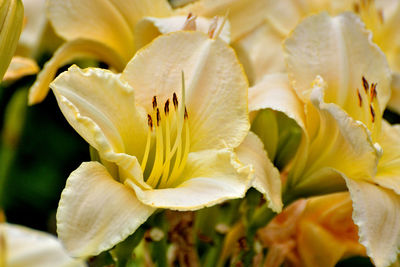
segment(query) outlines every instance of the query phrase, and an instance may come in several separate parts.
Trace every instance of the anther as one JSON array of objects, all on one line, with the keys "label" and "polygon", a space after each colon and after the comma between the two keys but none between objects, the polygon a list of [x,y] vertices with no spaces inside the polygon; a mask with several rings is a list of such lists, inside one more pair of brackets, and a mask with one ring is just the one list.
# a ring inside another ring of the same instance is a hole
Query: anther
[{"label": "anther", "polygon": [[157,108],[156,112],[157,126],[159,126],[161,119],[159,108]]},{"label": "anther", "polygon": [[362,107],[362,97],[358,89],[357,88],[357,93],[359,102],[358,102],[360,107]]},{"label": "anther", "polygon": [[176,93],[174,91],[173,96],[173,104],[175,109],[179,108],[178,107],[178,101]]},{"label": "anther", "polygon": [[153,96],[152,104],[153,108],[153,109],[157,108],[157,100],[156,96]]},{"label": "anther", "polygon": [[153,123],[151,115],[148,114],[147,116],[148,118],[148,125],[152,131],[153,127]]},{"label": "anther", "polygon": [[355,3],[353,7],[355,13],[359,13],[360,11],[360,7],[358,3]]},{"label": "anther", "polygon": [[372,83],[371,86],[370,98],[370,102],[372,102],[376,96],[376,89],[377,83]]},{"label": "anther", "polygon": [[383,11],[381,8],[378,12],[378,16],[381,23],[382,25],[384,22],[384,18]]},{"label": "anther", "polygon": [[188,115],[186,107],[185,106],[184,115],[184,119],[188,120],[186,119],[188,119]]},{"label": "anther", "polygon": [[368,81],[364,78],[366,77],[362,76],[362,81],[365,92],[368,93],[369,86]]},{"label": "anther", "polygon": [[165,101],[164,111],[165,115],[168,115],[169,111],[169,99],[167,99],[166,103]]},{"label": "anther", "polygon": [[372,121],[374,124],[375,118],[375,112],[371,103],[370,108],[370,112],[372,117]]}]

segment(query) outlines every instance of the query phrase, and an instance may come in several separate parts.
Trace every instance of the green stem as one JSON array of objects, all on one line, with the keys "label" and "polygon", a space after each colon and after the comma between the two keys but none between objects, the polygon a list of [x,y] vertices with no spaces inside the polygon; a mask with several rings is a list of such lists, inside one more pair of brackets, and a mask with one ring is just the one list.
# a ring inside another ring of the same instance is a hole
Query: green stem
[{"label": "green stem", "polygon": [[115,249],[113,249],[112,253],[116,258],[116,267],[125,267],[132,258],[133,251],[140,242],[144,236],[145,230],[143,227],[141,227],[135,231],[135,233],[130,236],[122,242],[115,247]]}]

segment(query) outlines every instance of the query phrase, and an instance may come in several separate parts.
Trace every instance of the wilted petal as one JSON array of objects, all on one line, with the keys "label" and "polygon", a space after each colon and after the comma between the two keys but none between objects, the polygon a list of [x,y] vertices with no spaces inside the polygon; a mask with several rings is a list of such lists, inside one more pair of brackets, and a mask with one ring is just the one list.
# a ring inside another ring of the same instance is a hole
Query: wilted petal
[{"label": "wilted petal", "polygon": [[59,237],[63,242],[68,251],[74,256],[83,256],[96,255],[105,250],[109,249],[130,235],[153,213],[155,209],[143,204],[137,199],[133,190],[115,181],[101,164],[97,162],[88,162],[83,164],[71,174],[67,181],[66,187],[63,191],[57,212],[57,230]]},{"label": "wilted petal", "polygon": [[[141,109],[138,110],[135,105],[135,99],[133,89],[126,83],[121,82],[118,75],[106,70],[90,68],[82,70],[75,66],[73,66],[66,72],[60,75],[51,85],[56,97],[61,110],[68,121],[75,130],[92,146],[99,151],[101,157],[122,167],[130,173],[131,177],[143,184],[142,181],[142,173],[136,157],[140,159],[143,155],[148,131],[146,116]],[[131,138],[134,132],[135,137]]]},{"label": "wilted petal", "polygon": [[367,255],[371,257],[377,267],[388,266],[396,260],[400,243],[400,196],[390,189],[386,189],[371,183],[360,180],[345,179],[350,192],[353,203],[353,219],[359,228],[360,243],[364,245],[367,249]]},{"label": "wilted petal", "polygon": [[[147,17],[144,18],[138,22],[135,29],[136,45],[138,49],[149,43],[158,36],[162,34],[166,34],[172,32],[182,30],[185,23],[187,19],[187,16],[173,16],[165,18]],[[211,24],[214,20],[201,17],[195,18],[196,30],[200,31],[204,33],[208,33]],[[219,37],[227,43],[231,42],[230,41],[230,23],[226,21],[220,33]],[[220,17],[218,20],[218,27],[220,27],[224,19]]]},{"label": "wilted petal", "polygon": [[[391,73],[383,53],[371,40],[371,34],[364,27],[359,18],[350,13],[343,13],[335,17],[331,17],[326,13],[312,16],[306,19],[299,24],[285,43],[285,47],[289,76],[298,95],[305,101],[309,98],[314,78],[319,74],[328,85],[324,99],[328,103],[335,103],[344,109],[350,116],[363,122],[372,131],[379,131],[380,117],[390,97],[390,89]],[[364,77],[370,86],[377,83],[376,90],[377,94],[372,96],[372,89],[363,87],[362,77]],[[375,116],[372,115],[371,106],[374,110]]]},{"label": "wilted petal", "polygon": [[36,74],[39,70],[39,68],[36,63],[36,62],[31,59],[16,56],[12,58],[10,65],[7,70],[3,78],[4,81],[10,81],[18,79],[24,76]]},{"label": "wilted petal", "polygon": [[233,51],[226,43],[219,39],[210,39],[206,34],[198,32],[178,32],[156,38],[151,45],[139,51],[125,69],[122,76],[135,90],[136,102],[146,108],[150,114],[152,107],[152,97],[157,96],[158,103],[163,103],[176,92],[181,102],[182,72],[184,72],[186,92],[186,102],[189,119],[191,151],[198,151],[204,149],[218,149],[226,147],[234,147],[240,144],[245,137],[249,128],[247,109],[247,82],[242,69]]},{"label": "wilted petal", "polygon": [[235,158],[235,154],[231,150],[225,149],[223,150],[206,150],[190,153],[184,170],[177,183],[166,189],[143,190],[128,181],[126,183],[134,189],[139,200],[147,205],[158,208],[166,208],[174,210],[196,210],[218,204],[226,200],[243,197],[251,182],[250,167],[244,166]]},{"label": "wilted petal", "polygon": [[42,70],[38,75],[37,79],[30,89],[28,103],[31,105],[41,102],[46,97],[49,90],[49,85],[54,78],[59,68],[68,63],[79,58],[86,57],[92,57],[105,62],[118,70],[122,70],[124,67],[124,62],[112,49],[98,42],[82,39],[78,39],[64,44],[56,51],[51,59],[44,66]]},{"label": "wilted petal", "polygon": [[235,149],[239,160],[246,164],[249,164],[253,166],[255,172],[255,176],[252,184],[257,190],[263,194],[268,202],[269,207],[276,212],[280,212],[282,210],[281,187],[280,173],[273,165],[267,154],[261,141],[254,133],[250,132],[248,135],[240,146]]},{"label": "wilted petal", "polygon": [[70,267],[87,266],[82,260],[77,260],[70,257],[62,246],[59,240],[55,237],[47,233],[41,232],[21,226],[4,223],[0,225],[0,236],[5,237],[6,255],[6,266],[19,266],[42,267],[59,267],[72,266]]}]

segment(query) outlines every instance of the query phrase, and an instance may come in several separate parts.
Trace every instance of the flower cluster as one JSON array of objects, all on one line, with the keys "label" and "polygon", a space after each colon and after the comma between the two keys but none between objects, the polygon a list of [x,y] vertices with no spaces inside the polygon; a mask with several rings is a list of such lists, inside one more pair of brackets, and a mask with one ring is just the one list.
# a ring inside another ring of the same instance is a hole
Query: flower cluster
[{"label": "flower cluster", "polygon": [[[400,246],[400,127],[394,123],[400,122],[400,0],[303,1],[297,0],[47,0],[4,0],[0,5],[0,76],[3,80],[1,91],[20,88],[1,110],[4,123],[0,151],[0,209],[9,214],[6,190],[13,164],[18,161],[18,149],[26,116],[32,111],[26,107],[45,101],[55,101],[66,121],[87,144],[87,160],[62,177],[66,183],[59,200],[54,222],[59,240],[4,222],[0,226],[0,266],[84,265],[85,260],[93,266],[260,266],[335,266],[339,261],[357,256],[378,267],[396,265]],[[47,96],[51,89],[55,97]]]}]

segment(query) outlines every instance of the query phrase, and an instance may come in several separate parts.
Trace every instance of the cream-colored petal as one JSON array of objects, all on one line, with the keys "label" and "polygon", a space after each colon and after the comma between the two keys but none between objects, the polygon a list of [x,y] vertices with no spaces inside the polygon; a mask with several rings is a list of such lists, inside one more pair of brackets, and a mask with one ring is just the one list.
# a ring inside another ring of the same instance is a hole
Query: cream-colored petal
[{"label": "cream-colored petal", "polygon": [[38,267],[62,267],[69,266],[71,267],[86,266],[83,260],[79,260],[71,258],[63,247],[61,243],[56,237],[49,234],[21,226],[6,223],[2,223],[0,226],[0,235],[5,236],[6,254],[6,266],[13,267],[23,266]]},{"label": "cream-colored petal", "polygon": [[41,102],[46,97],[49,90],[49,85],[54,78],[59,68],[68,63],[76,59],[84,57],[90,57],[105,62],[114,68],[120,71],[124,68],[125,62],[110,48],[98,42],[89,40],[79,39],[64,44],[56,51],[50,61],[45,64],[42,70],[38,75],[37,79],[30,89],[28,103],[31,105]]},{"label": "cream-colored petal", "polygon": [[374,146],[368,131],[362,123],[353,119],[337,105],[332,103],[325,103],[323,95],[324,88],[316,85],[311,96],[312,105],[310,104],[307,108],[307,131],[307,135],[300,147],[289,176],[289,187],[293,186],[300,192],[330,192],[344,189],[343,181],[341,177],[343,174],[354,179],[370,179],[375,175],[380,151]]},{"label": "cream-colored petal", "polygon": [[388,108],[400,114],[400,73],[396,72],[395,71],[392,75],[392,81],[391,86],[392,92],[391,97],[388,104]]},{"label": "cream-colored petal", "polygon": [[[335,17],[331,17],[326,13],[316,15],[311,16],[300,23],[286,41],[284,46],[290,79],[299,96],[306,102],[309,97],[314,79],[318,74],[325,80],[328,86],[324,99],[329,103],[335,103],[341,107],[354,118],[363,122],[372,130],[370,110],[370,89],[367,94],[363,87],[362,76],[370,83],[376,83],[377,102],[373,96],[374,107],[376,115],[376,121],[380,119],[381,114],[385,108],[390,96],[390,89],[391,73],[383,53],[371,40],[371,33],[365,29],[358,17],[350,13],[343,13]],[[362,104],[360,104],[357,91],[359,91],[362,98]]]},{"label": "cream-colored petal", "polygon": [[134,54],[134,42],[133,33],[127,21],[118,8],[114,5],[112,1],[106,0],[88,0],[83,2],[76,0],[67,1],[61,0],[53,0],[48,2],[47,10],[49,18],[57,34],[69,41],[76,39],[87,39],[99,42],[113,49],[127,62]]},{"label": "cream-colored petal", "polygon": [[142,174],[138,161],[143,155],[148,133],[147,117],[143,110],[135,108],[135,99],[133,89],[126,83],[119,80],[119,75],[106,70],[100,69],[90,68],[82,70],[73,65],[68,71],[60,75],[51,85],[61,110],[68,121],[75,130],[92,146],[97,150],[102,158],[108,161],[113,162],[128,172],[128,177],[118,177],[122,180],[129,178],[136,180],[144,186]]},{"label": "cream-colored petal", "polygon": [[274,167],[265,150],[262,142],[254,133],[250,132],[240,146],[235,149],[238,157],[241,162],[252,165],[254,169],[255,175],[252,185],[260,192],[263,194],[268,202],[268,207],[276,212],[280,212],[283,206],[281,196],[281,185],[280,174],[277,168]]},{"label": "cream-colored petal", "polygon": [[274,110],[282,112],[290,118],[292,118],[301,128],[305,129],[305,122],[304,105],[298,97],[290,85],[287,75],[282,73],[272,74],[264,76],[262,80],[255,85],[249,88],[248,99],[249,97],[249,112],[268,108]]},{"label": "cream-colored petal", "polygon": [[376,175],[373,181],[383,187],[391,189],[400,195],[400,125],[393,126],[388,123],[384,120],[382,134],[378,140],[379,144],[382,148],[383,152],[382,156],[379,161],[378,166],[378,170]]},{"label": "cream-colored petal", "polygon": [[134,232],[156,209],[143,204],[137,199],[133,190],[115,181],[101,164],[97,162],[86,162],[71,174],[67,181],[66,187],[63,191],[57,212],[57,229],[58,235],[71,255],[80,257],[84,256],[95,255],[112,247],[123,240]]},{"label": "cream-colored petal", "polygon": [[3,78],[3,81],[11,81],[16,80],[24,76],[36,74],[39,70],[39,68],[34,60],[27,58],[20,57],[16,56],[14,56],[11,61],[10,65],[7,70]]},{"label": "cream-colored petal", "polygon": [[285,65],[282,46],[283,38],[273,30],[271,26],[266,23],[262,23],[262,24],[232,44],[233,47],[237,53],[239,58],[245,69],[247,75],[251,84],[254,85],[262,79],[265,74],[285,71]]},{"label": "cream-colored petal", "polygon": [[[151,42],[155,38],[159,35],[177,31],[182,30],[185,23],[187,19],[187,16],[174,16],[165,18],[147,17],[144,18],[138,22],[135,29],[136,45],[138,49]],[[213,20],[202,17],[195,18],[196,30],[200,31],[204,33],[208,33],[210,26],[213,22]],[[230,25],[228,21],[226,21],[223,26],[219,35],[220,38],[229,44],[230,40]],[[221,26],[223,22],[223,18],[219,17],[218,20],[217,28]]]},{"label": "cream-colored petal", "polygon": [[174,210],[196,210],[218,204],[226,200],[244,197],[246,191],[250,184],[252,176],[250,166],[243,166],[236,158],[235,154],[231,150],[226,149],[222,150],[207,150],[190,153],[184,170],[180,178],[175,185],[170,188],[165,189],[143,190],[133,184],[128,180],[126,183],[134,189],[139,200],[147,205],[158,208],[166,208]]},{"label": "cream-colored petal", "polygon": [[0,2],[0,80],[2,80],[5,73],[13,56],[17,46],[19,37],[22,29],[23,17],[23,5],[21,0],[6,0]]},{"label": "cream-colored petal", "polygon": [[211,0],[201,0],[188,5],[176,11],[177,13],[185,15],[189,12],[206,17],[223,16],[228,14],[228,18],[231,24],[231,35],[232,41],[235,41],[254,29],[265,20],[265,12],[268,7],[268,0],[221,0],[217,1]]},{"label": "cream-colored petal", "polygon": [[377,267],[388,266],[396,260],[399,252],[400,242],[400,196],[391,190],[363,181],[358,181],[351,179],[345,179],[350,192],[353,203],[353,219],[359,228],[360,243],[364,245],[367,249],[367,255],[371,257]]},{"label": "cream-colored petal", "polygon": [[191,151],[197,151],[205,149],[219,149],[225,147],[237,147],[245,137],[249,128],[247,109],[247,83],[246,78],[233,50],[224,42],[219,39],[210,39],[206,34],[199,32],[177,32],[158,37],[148,46],[139,51],[130,62],[122,74],[122,78],[126,80],[135,90],[136,101],[150,112],[152,108],[152,96],[157,96],[158,103],[163,103],[176,92],[178,96],[178,100],[181,101],[182,71],[184,72],[186,92],[186,102],[189,119]]}]

